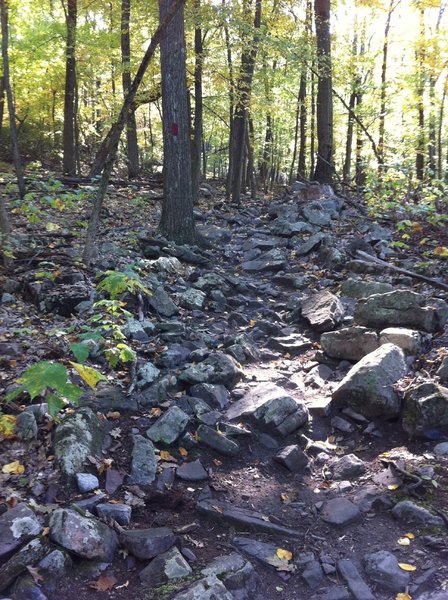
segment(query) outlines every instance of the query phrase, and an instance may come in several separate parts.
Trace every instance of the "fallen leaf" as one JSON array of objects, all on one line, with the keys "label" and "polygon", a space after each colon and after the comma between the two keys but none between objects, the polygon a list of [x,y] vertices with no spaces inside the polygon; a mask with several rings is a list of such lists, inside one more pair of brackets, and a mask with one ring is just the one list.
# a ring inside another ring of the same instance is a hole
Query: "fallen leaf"
[{"label": "fallen leaf", "polygon": [[274,555],[265,559],[269,564],[273,566],[279,571],[285,571],[294,572],[297,568],[295,564],[290,564],[287,560],[279,558],[279,557]]},{"label": "fallen leaf", "polygon": [[223,513],[223,508],[217,506],[213,506],[213,507],[217,512],[222,513]]},{"label": "fallen leaf", "polygon": [[177,462],[177,459],[172,456],[168,451],[162,450],[160,452],[160,460],[173,462]]},{"label": "fallen leaf", "polygon": [[38,584],[45,579],[43,577],[39,572],[39,569],[36,567],[27,566],[26,568],[32,577],[35,583]]},{"label": "fallen leaf", "polygon": [[406,537],[410,539],[415,539],[415,535],[412,533],[406,533],[404,534],[405,536]]},{"label": "fallen leaf", "polygon": [[112,575],[101,575],[97,581],[89,583],[89,587],[99,592],[110,591],[112,590],[117,582],[117,579]]},{"label": "fallen leaf", "polygon": [[276,553],[279,558],[289,561],[292,559],[292,552],[289,551],[282,548],[277,548]]},{"label": "fallen leaf", "polygon": [[409,538],[407,537],[402,537],[404,538],[399,538],[397,541],[398,544],[402,546],[407,546],[411,543]]},{"label": "fallen leaf", "polygon": [[151,416],[153,417],[157,417],[161,415],[162,411],[159,407],[153,407],[150,412]]},{"label": "fallen leaf", "polygon": [[121,415],[120,412],[116,411],[111,411],[106,414],[107,419],[108,418],[114,420],[120,419]]},{"label": "fallen leaf", "polygon": [[94,389],[100,380],[107,381],[107,378],[98,371],[96,369],[82,365],[82,364],[71,361],[69,361],[72,366],[77,372],[79,375],[91,389]]},{"label": "fallen leaf", "polygon": [[119,586],[116,586],[116,590],[124,588],[127,588],[129,585],[129,581],[128,579],[125,583]]},{"label": "fallen leaf", "polygon": [[25,467],[18,461],[14,461],[14,462],[7,464],[5,464],[2,468],[2,472],[6,474],[14,474],[19,475],[24,473],[25,471]]},{"label": "fallen leaf", "polygon": [[398,565],[402,570],[412,572],[410,571],[414,571],[418,568],[416,566],[406,563],[398,563]]},{"label": "fallen leaf", "polygon": [[185,448],[181,447],[179,447],[179,454],[184,457],[188,456],[188,452]]},{"label": "fallen leaf", "polygon": [[398,593],[395,599],[396,600],[412,600],[412,597],[406,592],[400,592],[402,593]]},{"label": "fallen leaf", "polygon": [[117,427],[117,428],[112,429],[109,433],[111,437],[112,437],[115,439],[119,439],[117,438],[121,437],[121,428]]},{"label": "fallen leaf", "polygon": [[213,459],[212,461],[215,466],[221,466],[223,462],[218,459]]},{"label": "fallen leaf", "polygon": [[288,494],[284,493],[283,492],[280,496],[280,498],[282,501],[282,502],[286,503],[290,501]]},{"label": "fallen leaf", "polygon": [[401,486],[398,484],[391,484],[387,486],[388,489],[392,491],[393,491],[399,488]]},{"label": "fallen leaf", "polygon": [[251,319],[249,322],[249,326],[252,327],[254,327],[256,324],[256,320]]},{"label": "fallen leaf", "polygon": [[15,430],[16,416],[10,415],[0,414],[0,437],[3,437],[5,439],[10,439],[15,437]]},{"label": "fallen leaf", "polygon": [[291,359],[291,354],[288,352],[284,354],[284,358],[287,359]]}]

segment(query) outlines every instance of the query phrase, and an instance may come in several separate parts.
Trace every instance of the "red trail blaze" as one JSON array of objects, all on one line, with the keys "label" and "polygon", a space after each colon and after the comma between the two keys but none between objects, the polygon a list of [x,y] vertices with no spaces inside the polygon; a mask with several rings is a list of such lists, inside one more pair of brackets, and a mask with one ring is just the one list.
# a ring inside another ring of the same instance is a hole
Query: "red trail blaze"
[{"label": "red trail blaze", "polygon": [[179,127],[177,123],[173,123],[171,126],[171,132],[173,136],[178,136],[179,131]]}]

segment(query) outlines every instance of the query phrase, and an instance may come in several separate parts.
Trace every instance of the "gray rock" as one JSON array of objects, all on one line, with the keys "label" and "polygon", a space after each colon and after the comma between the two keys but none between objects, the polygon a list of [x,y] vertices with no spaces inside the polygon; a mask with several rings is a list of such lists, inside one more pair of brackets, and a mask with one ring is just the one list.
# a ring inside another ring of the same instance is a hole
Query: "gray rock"
[{"label": "gray rock", "polygon": [[88,497],[81,500],[77,500],[71,504],[79,510],[93,512],[97,504],[106,501],[107,497],[105,493],[99,493]]},{"label": "gray rock", "polygon": [[140,529],[124,531],[120,532],[120,542],[124,547],[128,549],[131,554],[142,560],[149,560],[169,550],[175,544],[175,537],[173,531],[166,527],[159,527],[157,528]]},{"label": "gray rock", "polygon": [[344,314],[344,308],[340,301],[335,295],[330,292],[325,290],[312,295],[302,302],[302,316],[308,320],[312,328],[319,332],[324,332],[329,331],[335,328],[337,324],[341,321]]},{"label": "gray rock", "polygon": [[394,592],[404,591],[410,581],[410,577],[409,573],[399,568],[397,559],[392,553],[383,550],[370,554],[364,555],[364,567],[366,572],[370,579],[380,586]]},{"label": "gray rock", "polygon": [[249,272],[262,272],[279,271],[287,267],[287,262],[284,254],[285,253],[278,249],[273,249],[261,255],[255,260],[246,261],[242,263],[242,270]]},{"label": "gray rock", "polygon": [[434,448],[434,452],[436,456],[443,457],[448,457],[448,442],[444,442],[437,444]]},{"label": "gray rock", "polygon": [[159,555],[151,561],[149,565],[142,570],[139,574],[140,581],[144,586],[155,587],[159,586],[169,581],[185,577],[191,574],[192,570],[188,563],[177,548],[174,547],[164,553]]},{"label": "gray rock", "polygon": [[215,385],[204,383],[195,385],[190,388],[190,392],[191,396],[199,398],[203,400],[212,407],[219,409],[225,408],[228,404],[230,399],[230,395],[227,389],[224,385]]},{"label": "gray rock", "polygon": [[178,313],[178,308],[169,295],[163,287],[157,287],[147,299],[148,302],[155,312],[164,317],[172,317]]},{"label": "gray rock", "polygon": [[46,586],[48,586],[48,578],[50,577],[57,580],[67,575],[73,564],[72,560],[69,554],[58,549],[55,549],[45,556],[38,564],[39,571],[45,576],[46,582]]},{"label": "gray rock", "polygon": [[167,349],[167,350],[160,354],[156,362],[158,366],[164,367],[170,369],[183,365],[191,354],[191,348],[178,344],[174,344]]},{"label": "gray rock", "polygon": [[326,237],[325,233],[320,232],[314,234],[309,237],[309,239],[295,247],[295,251],[296,255],[300,256],[304,256],[308,254],[318,246]]},{"label": "gray rock", "polygon": [[144,343],[149,341],[149,336],[145,331],[141,323],[135,319],[131,318],[127,320],[126,324],[123,329],[123,334],[127,337]]},{"label": "gray rock", "polygon": [[234,596],[229,592],[221,581],[216,576],[212,575],[202,579],[192,585],[188,590],[180,592],[173,597],[173,600],[234,600]]},{"label": "gray rock", "polygon": [[196,365],[191,365],[179,375],[179,380],[191,384],[208,383],[225,385],[227,388],[231,388],[239,382],[244,377],[244,373],[236,361],[231,357],[221,352],[213,352],[210,356],[200,363]]},{"label": "gray rock", "polygon": [[15,424],[15,432],[18,438],[25,441],[36,439],[38,434],[38,429],[37,422],[35,416],[32,412],[28,412],[24,411],[18,415]]},{"label": "gray rock", "polygon": [[342,559],[337,562],[337,570],[356,600],[376,600],[369,587],[360,574],[353,562],[349,559]]},{"label": "gray rock", "polygon": [[99,504],[96,506],[96,510],[99,517],[103,518],[112,519],[120,525],[129,525],[131,520],[132,510],[131,506],[124,504],[118,504],[107,503],[103,504]]},{"label": "gray rock", "polygon": [[327,332],[322,334],[320,341],[323,350],[330,357],[353,361],[357,361],[378,348],[380,344],[377,333],[373,330],[359,326],[354,326],[331,332]]},{"label": "gray rock", "polygon": [[382,294],[377,294],[359,302],[355,310],[355,322],[368,327],[381,328],[392,326],[400,326],[414,328],[432,333],[441,330],[448,318],[448,306],[443,300],[435,299],[426,300],[424,296],[408,290],[398,290]]},{"label": "gray rock", "polygon": [[382,282],[359,280],[350,278],[341,284],[341,295],[358,299],[367,298],[372,295],[377,294],[381,294],[390,292],[394,289],[391,284]]},{"label": "gray rock", "polygon": [[191,288],[181,293],[178,296],[179,303],[182,307],[193,310],[202,310],[204,306],[206,298],[206,294],[198,289]]},{"label": "gray rock", "polygon": [[337,497],[325,502],[322,508],[321,517],[324,521],[333,525],[342,527],[348,525],[361,519],[361,514],[357,506],[345,497]]},{"label": "gray rock", "polygon": [[44,557],[49,551],[48,541],[42,538],[36,538],[27,543],[23,548],[13,554],[6,562],[2,562],[0,569],[0,593],[9,587],[20,574],[26,571],[27,567],[36,563]]},{"label": "gray rock", "polygon": [[366,472],[366,467],[363,461],[353,454],[348,454],[337,460],[332,466],[332,477],[336,480],[343,480],[356,478]]},{"label": "gray rock", "polygon": [[92,409],[106,413],[110,411],[118,411],[124,413],[134,413],[138,412],[138,405],[135,398],[126,395],[123,389],[115,386],[105,386],[97,390],[89,403],[89,405]]},{"label": "gray rock", "polygon": [[322,206],[318,201],[315,201],[305,205],[302,210],[304,217],[312,224],[320,227],[324,227],[329,225],[332,217],[331,213],[326,210],[324,210]]},{"label": "gray rock", "polygon": [[2,304],[10,304],[16,302],[16,300],[15,296],[9,293],[6,292],[2,294],[1,301]]},{"label": "gray rock", "polygon": [[284,217],[279,217],[273,221],[270,228],[273,234],[285,237],[290,237],[297,234],[302,233],[312,233],[316,230],[307,223],[303,221],[296,221],[294,222]]},{"label": "gray rock", "polygon": [[146,435],[154,442],[162,442],[166,444],[170,444],[180,437],[188,424],[189,420],[189,416],[182,410],[176,406],[172,406],[147,430]]},{"label": "gray rock", "polygon": [[[349,592],[344,587],[340,586],[333,586],[321,591],[316,595],[313,595],[309,600],[350,600],[351,596]],[[372,596],[372,598],[366,597],[366,600],[375,600]],[[356,600],[361,600],[361,599],[355,596]]]},{"label": "gray rock", "polygon": [[94,475],[89,473],[76,473],[76,481],[78,488],[81,493],[87,493],[96,489],[99,487],[99,482],[98,478]]},{"label": "gray rock", "polygon": [[199,459],[191,462],[184,464],[176,468],[176,474],[179,479],[186,481],[202,481],[210,478]]},{"label": "gray rock", "polygon": [[448,600],[448,591],[444,591],[440,590],[441,591],[428,591],[421,594],[415,599],[417,600]]},{"label": "gray rock", "polygon": [[404,376],[407,371],[403,351],[392,344],[385,344],[359,361],[348,373],[332,394],[332,402],[337,406],[348,406],[369,418],[382,416],[387,417],[399,415],[401,404],[400,397],[393,387],[394,383]]},{"label": "gray rock", "polygon": [[307,465],[309,460],[307,456],[303,450],[297,445],[290,445],[281,450],[275,457],[275,460],[284,466],[292,472],[298,472],[303,470]]},{"label": "gray rock", "polygon": [[224,585],[226,589],[230,591],[235,600],[247,600],[256,597],[257,592],[261,586],[261,581],[252,564],[237,553],[230,553],[232,554],[217,557],[200,572],[206,577],[216,576]]},{"label": "gray rock", "polygon": [[448,387],[444,387],[432,382],[426,382],[411,388],[405,393],[404,397],[403,418],[402,423],[403,427],[410,435],[433,439],[448,434]]},{"label": "gray rock", "polygon": [[246,335],[240,335],[235,338],[234,343],[226,348],[227,353],[231,355],[237,362],[244,364],[248,362],[252,362],[259,359],[259,353],[256,347],[249,339]]},{"label": "gray rock", "polygon": [[148,362],[138,367],[137,372],[137,385],[140,389],[148,386],[154,382],[160,374],[160,370],[153,364],[150,362]]},{"label": "gray rock", "polygon": [[266,542],[262,542],[258,540],[245,537],[237,537],[239,536],[233,538],[232,543],[237,550],[246,554],[260,562],[266,566],[273,567],[269,560],[276,556],[276,552],[278,548],[277,544]]},{"label": "gray rock", "polygon": [[319,561],[313,560],[307,564],[305,568],[302,573],[302,577],[306,582],[311,589],[314,590],[318,589],[322,583],[324,578],[324,573]]},{"label": "gray rock", "polygon": [[34,512],[23,503],[20,503],[0,516],[0,559],[6,556],[34,537],[40,534],[43,528]]},{"label": "gray rock", "polygon": [[48,403],[44,402],[36,404],[31,404],[25,408],[25,412],[33,414],[37,423],[41,423],[45,418],[48,413]]},{"label": "gray rock", "polygon": [[392,343],[401,348],[405,354],[412,355],[416,355],[421,352],[424,338],[419,331],[398,327],[392,327],[384,329],[380,333],[380,344],[382,345],[386,343]]},{"label": "gray rock", "polygon": [[209,272],[204,274],[203,276],[199,277],[197,281],[193,283],[193,287],[207,293],[217,289],[226,294],[230,292],[230,287],[222,276],[218,274],[213,272]]},{"label": "gray rock", "polygon": [[418,505],[411,501],[407,500],[399,502],[395,505],[391,512],[396,519],[407,524],[415,524],[424,527],[438,527],[443,526],[444,522],[442,518],[431,513],[426,509]]},{"label": "gray rock", "polygon": [[149,440],[139,435],[132,436],[133,442],[131,473],[128,477],[128,484],[144,485],[148,485],[152,483],[156,477],[157,461],[153,443]]},{"label": "gray rock", "polygon": [[50,531],[50,539],[64,548],[82,558],[89,559],[95,559],[109,562],[113,559],[118,543],[118,539],[114,531],[101,522],[93,518],[87,518],[79,514],[76,510],[62,508],[56,510],[51,514],[49,523]]},{"label": "gray rock", "polygon": [[57,426],[55,431],[54,452],[56,458],[56,462],[64,477],[69,478],[73,478],[77,472],[81,471],[85,464],[88,464],[88,457],[97,455],[101,449],[104,437],[104,428],[102,423],[89,407],[79,409],[74,413],[65,417],[61,423]]},{"label": "gray rock", "polygon": [[197,436],[200,442],[206,445],[220,453],[226,456],[236,456],[240,451],[240,446],[235,441],[231,440],[224,435],[217,432],[217,431],[206,425],[200,425],[197,430]]},{"label": "gray rock", "polygon": [[437,371],[437,375],[439,376],[442,383],[448,383],[448,356],[445,356],[443,359],[441,364]]},{"label": "gray rock", "polygon": [[336,417],[332,417],[330,422],[332,427],[336,429],[345,433],[352,433],[356,430],[352,423],[338,416],[334,416]]}]

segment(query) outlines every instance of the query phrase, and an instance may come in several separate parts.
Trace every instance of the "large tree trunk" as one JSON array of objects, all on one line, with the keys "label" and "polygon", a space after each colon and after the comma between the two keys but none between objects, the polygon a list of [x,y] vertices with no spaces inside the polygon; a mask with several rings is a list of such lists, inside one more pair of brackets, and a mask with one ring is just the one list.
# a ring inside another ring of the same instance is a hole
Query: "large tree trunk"
[{"label": "large tree trunk", "polygon": [[66,67],[65,86],[64,109],[63,142],[63,173],[67,175],[74,175],[76,171],[75,152],[75,117],[76,73],[76,60],[75,56],[76,44],[77,10],[77,0],[67,0],[66,19]]},{"label": "large tree trunk", "polygon": [[[195,25],[194,42],[195,59],[194,76],[194,133],[192,159],[192,190],[194,203],[197,203],[199,198],[199,190],[201,178],[201,152],[203,144],[203,95],[202,84],[203,62],[203,47],[202,30],[200,26],[200,16],[201,4],[200,0],[194,0],[194,5],[195,17],[197,21]],[[204,170],[204,177],[207,175]]]},{"label": "large tree trunk", "polygon": [[306,104],[307,86],[307,78],[305,69],[302,69],[301,74],[298,98],[299,106],[299,124],[300,136],[299,153],[297,173],[296,177],[298,181],[306,179],[306,138],[307,116]]},{"label": "large tree trunk", "polygon": [[[121,49],[122,71],[122,82],[124,97],[128,96],[131,86],[130,57],[130,20],[131,0],[122,0],[121,9]],[[137,135],[137,129],[135,112],[131,111],[128,115],[126,123],[127,159],[128,176],[131,180],[139,175],[139,153]]]},{"label": "large tree trunk", "polygon": [[[184,25],[184,10],[181,6],[171,22],[160,44],[160,52],[162,79],[163,143],[164,153],[163,165],[164,179],[164,195],[161,219],[159,226],[161,232],[169,239],[181,244],[194,243],[196,237],[193,210],[193,197],[191,168],[190,124],[188,106],[188,94],[186,78],[186,51]],[[159,8],[160,24],[165,19],[173,0],[159,0]]]},{"label": "large tree trunk", "polygon": [[314,179],[321,183],[331,183],[333,176],[333,117],[332,84],[331,49],[330,26],[330,0],[315,0],[315,16],[318,64],[317,118],[318,151]]},{"label": "large tree trunk", "polygon": [[15,109],[11,85],[9,67],[8,38],[8,11],[7,0],[0,0],[0,8],[2,43],[3,76],[8,106],[10,129],[10,135],[13,159],[20,196],[23,198],[26,192],[23,174],[22,164],[19,151],[18,142],[18,136],[15,119]]}]

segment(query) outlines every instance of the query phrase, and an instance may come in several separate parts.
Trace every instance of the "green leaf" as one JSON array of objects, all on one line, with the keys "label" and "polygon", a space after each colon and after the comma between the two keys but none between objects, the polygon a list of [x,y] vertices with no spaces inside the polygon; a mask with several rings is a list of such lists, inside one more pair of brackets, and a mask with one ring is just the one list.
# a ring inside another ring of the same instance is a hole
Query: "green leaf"
[{"label": "green leaf", "polygon": [[67,383],[59,389],[60,395],[64,397],[74,403],[77,403],[82,392],[81,388],[75,384]]},{"label": "green leaf", "polygon": [[42,394],[48,387],[58,390],[66,384],[68,374],[66,368],[61,364],[48,361],[42,361],[33,365],[27,369],[18,381],[21,385],[23,390],[27,391],[32,399]]},{"label": "green leaf", "polygon": [[122,343],[118,343],[117,347],[120,351],[119,355],[120,359],[123,363],[129,362],[133,362],[136,360],[137,356],[136,352],[131,348],[127,345]]},{"label": "green leaf", "polygon": [[57,416],[61,409],[65,407],[64,401],[58,396],[54,394],[49,394],[46,399],[48,406],[48,413],[53,419]]},{"label": "green leaf", "polygon": [[70,345],[70,349],[73,354],[78,362],[80,363],[84,363],[87,359],[89,355],[90,351],[90,350],[87,344],[81,343],[74,343]]}]

